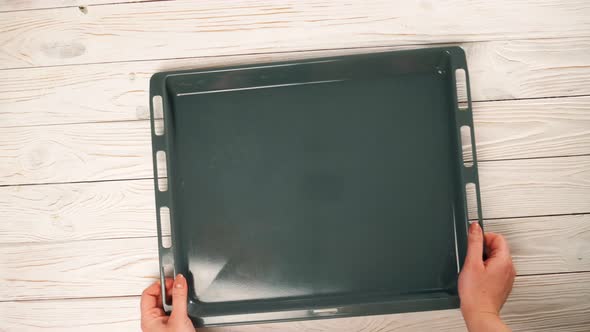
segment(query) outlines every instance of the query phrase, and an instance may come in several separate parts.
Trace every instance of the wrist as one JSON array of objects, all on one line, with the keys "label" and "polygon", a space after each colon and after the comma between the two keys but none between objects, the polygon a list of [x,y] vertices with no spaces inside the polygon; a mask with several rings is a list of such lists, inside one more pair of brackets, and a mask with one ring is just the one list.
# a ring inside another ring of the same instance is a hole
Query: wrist
[{"label": "wrist", "polygon": [[463,313],[464,318],[469,332],[491,332],[510,331],[510,329],[504,324],[499,315],[499,313],[493,312],[486,312],[479,311],[475,312]]}]

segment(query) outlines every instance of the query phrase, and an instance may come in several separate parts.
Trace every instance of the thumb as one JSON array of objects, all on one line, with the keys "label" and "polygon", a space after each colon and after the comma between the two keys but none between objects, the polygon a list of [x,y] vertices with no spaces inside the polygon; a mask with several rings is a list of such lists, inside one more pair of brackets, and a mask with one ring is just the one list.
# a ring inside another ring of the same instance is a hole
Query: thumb
[{"label": "thumb", "polygon": [[175,279],[172,290],[172,301],[173,309],[171,315],[171,319],[174,320],[179,318],[183,318],[188,317],[187,312],[187,298],[188,290],[186,278],[182,274],[178,274]]},{"label": "thumb", "polygon": [[477,264],[483,264],[483,243],[484,239],[482,230],[478,223],[479,222],[472,222],[469,228],[468,241],[467,255],[465,261],[465,265],[469,266]]}]

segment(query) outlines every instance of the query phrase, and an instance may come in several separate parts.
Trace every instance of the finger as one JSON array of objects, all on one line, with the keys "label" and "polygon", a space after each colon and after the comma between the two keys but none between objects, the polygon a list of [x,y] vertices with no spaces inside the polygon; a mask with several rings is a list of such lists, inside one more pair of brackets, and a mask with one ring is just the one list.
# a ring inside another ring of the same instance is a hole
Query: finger
[{"label": "finger", "polygon": [[157,307],[158,299],[161,294],[160,285],[157,281],[143,291],[141,297],[140,303],[141,313],[143,317],[149,310]]},{"label": "finger", "polygon": [[483,243],[484,239],[482,230],[478,223],[479,222],[472,222],[469,228],[467,254],[465,264],[467,266],[479,264],[483,264]]},{"label": "finger", "polygon": [[510,257],[510,253],[507,241],[505,239],[502,235],[487,232],[485,235],[485,240],[486,246],[489,251],[489,258],[498,257]]},{"label": "finger", "polygon": [[185,278],[182,274],[178,274],[174,281],[172,292],[172,300],[173,308],[171,316],[171,319],[175,319],[175,317],[183,318],[187,316],[187,297],[188,291],[187,282]]}]

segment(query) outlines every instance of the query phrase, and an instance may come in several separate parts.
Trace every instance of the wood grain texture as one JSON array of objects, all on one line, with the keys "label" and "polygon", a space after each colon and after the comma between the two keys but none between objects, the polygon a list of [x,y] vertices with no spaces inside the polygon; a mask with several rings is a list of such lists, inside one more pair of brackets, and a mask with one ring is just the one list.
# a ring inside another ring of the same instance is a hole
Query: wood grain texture
[{"label": "wood grain texture", "polygon": [[[146,178],[153,177],[149,121],[135,121],[4,128],[0,140],[0,185],[52,183]],[[590,97],[474,103],[474,113],[478,159],[482,161],[505,159],[581,155],[590,153]],[[466,144],[464,149],[471,151],[470,144]]]},{"label": "wood grain texture", "polygon": [[[312,58],[405,49],[409,47],[378,47],[368,48],[343,49],[280,53],[240,55],[233,56],[100,64],[5,70],[0,77],[0,127],[28,126],[32,125],[133,120],[149,118],[149,77],[156,72],[170,70],[214,67],[269,62],[299,60]],[[524,40],[464,43],[460,45],[465,49],[470,73],[472,99],[475,101],[585,95],[590,95],[590,38],[576,38]]]},{"label": "wood grain texture", "polygon": [[[514,331],[552,331],[587,332],[590,328],[590,291],[587,286],[590,282],[590,272],[573,274],[518,277],[512,293],[502,312],[503,317]],[[3,318],[0,322],[0,329],[7,332],[18,331],[124,331],[137,330],[139,326],[139,297],[123,297],[119,298],[85,299],[14,302],[0,302],[0,313]],[[466,331],[459,310],[446,310],[425,312],[294,322],[202,329],[211,332],[307,331],[417,331]]]},{"label": "wood grain texture", "polygon": [[124,122],[66,125],[18,128],[5,128],[0,139],[0,184],[17,184],[65,182],[152,177],[151,139],[149,121],[138,122]]},{"label": "wood grain texture", "polygon": [[153,1],[155,0],[0,0],[0,12],[5,12],[21,10],[41,9],[45,9],[61,7],[83,6],[105,4],[111,4],[131,2]]},{"label": "wood grain texture", "polygon": [[[123,181],[71,184],[3,187],[0,191],[0,243],[15,243],[61,241],[76,241],[80,240],[156,236],[155,204],[152,179],[141,181]],[[167,228],[166,235],[170,234]]]},{"label": "wood grain texture", "polygon": [[[148,238],[127,238],[66,242],[0,244],[0,282],[5,286],[0,289],[0,299],[13,300],[118,296],[139,295],[142,289],[158,278],[157,237]],[[528,275],[533,274],[590,271],[590,215],[558,216],[554,217],[495,220],[486,221],[489,230],[506,235],[513,252],[515,266],[519,275]],[[122,234],[131,237],[134,233]]]},{"label": "wood grain texture", "polygon": [[541,273],[540,268],[547,271],[573,272],[578,271],[590,271],[590,214],[580,215],[523,218],[513,219],[497,219],[484,221],[486,231],[498,233],[506,237],[509,244],[513,260],[518,269],[517,273],[523,275]]},{"label": "wood grain texture", "polygon": [[[590,213],[590,159],[590,155],[580,157],[554,158],[522,160],[485,162],[479,163],[479,173],[483,218],[498,218],[524,216],[534,216],[558,214],[583,213]],[[470,215],[475,215],[475,211],[470,211]]]},{"label": "wood grain texture", "polygon": [[[96,183],[59,184],[26,186],[0,187],[0,193],[0,243],[62,241],[127,237],[150,236],[155,235],[153,179],[129,181],[117,181]],[[545,159],[486,162],[480,163],[480,182],[484,218],[501,218],[590,212],[590,157],[549,158]],[[470,211],[472,218],[476,211]]]},{"label": "wood grain texture", "polygon": [[589,35],[590,21],[590,4],[583,0],[574,1],[554,0],[530,0],[518,2],[504,0],[492,2],[463,0],[443,3],[432,1],[415,2],[374,0],[370,1],[338,3],[322,0],[285,0],[266,3],[255,0],[227,1],[187,1],[132,3],[89,7],[86,13],[74,7],[56,9],[0,13],[0,44],[4,45],[0,58],[1,68],[9,68],[197,56],[205,56],[334,48],[412,44],[545,38],[580,37]]},{"label": "wood grain texture", "polygon": [[558,39],[549,39],[495,42],[491,43],[474,43],[465,48],[470,76],[470,86],[473,100],[489,100],[588,95],[588,85],[590,77],[590,39],[584,38],[560,38]]},{"label": "wood grain texture", "polygon": [[[590,153],[590,97],[578,97],[576,98],[553,98],[534,100],[506,101],[498,102],[485,102],[473,104],[477,155],[480,161],[489,160],[580,155]],[[471,159],[471,145],[465,140],[464,149],[467,153],[468,159]]]},{"label": "wood grain texture", "polygon": [[45,301],[21,302],[0,302],[0,309],[0,331],[8,332],[15,331],[52,331],[59,332],[98,331],[102,332],[107,331],[113,332],[124,331],[140,331],[140,320],[139,297],[132,297],[89,299],[53,300]]},{"label": "wood grain texture", "polygon": [[96,297],[139,295],[143,289],[159,277],[158,264],[157,237],[149,238],[119,239],[36,244],[0,245],[0,282],[3,286],[0,290],[0,299],[9,300]]}]

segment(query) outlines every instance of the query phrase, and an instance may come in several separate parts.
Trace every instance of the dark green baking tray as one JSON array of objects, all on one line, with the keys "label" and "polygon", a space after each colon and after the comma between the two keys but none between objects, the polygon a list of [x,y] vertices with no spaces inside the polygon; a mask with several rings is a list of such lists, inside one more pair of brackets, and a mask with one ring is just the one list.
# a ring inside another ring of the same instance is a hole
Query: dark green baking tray
[{"label": "dark green baking tray", "polygon": [[[168,207],[171,226],[171,248],[163,247],[162,218],[158,212],[159,251],[162,279],[167,270],[186,275],[189,282],[189,313],[196,326],[291,320],[458,308],[457,279],[466,251],[467,206],[465,184],[474,183],[479,204],[479,189],[474,141],[472,167],[465,167],[462,157],[460,126],[468,126],[474,138],[465,54],[458,46],[221,68],[156,73],[150,81],[150,105],[153,120],[161,107],[164,115],[163,135],[157,135],[158,123],[152,120],[152,136],[157,212]],[[467,77],[467,107],[460,110],[455,80],[456,69],[463,69]],[[157,152],[166,153],[167,189],[158,187]],[[482,224],[478,203],[478,221]],[[167,312],[172,305],[164,303]]]}]

